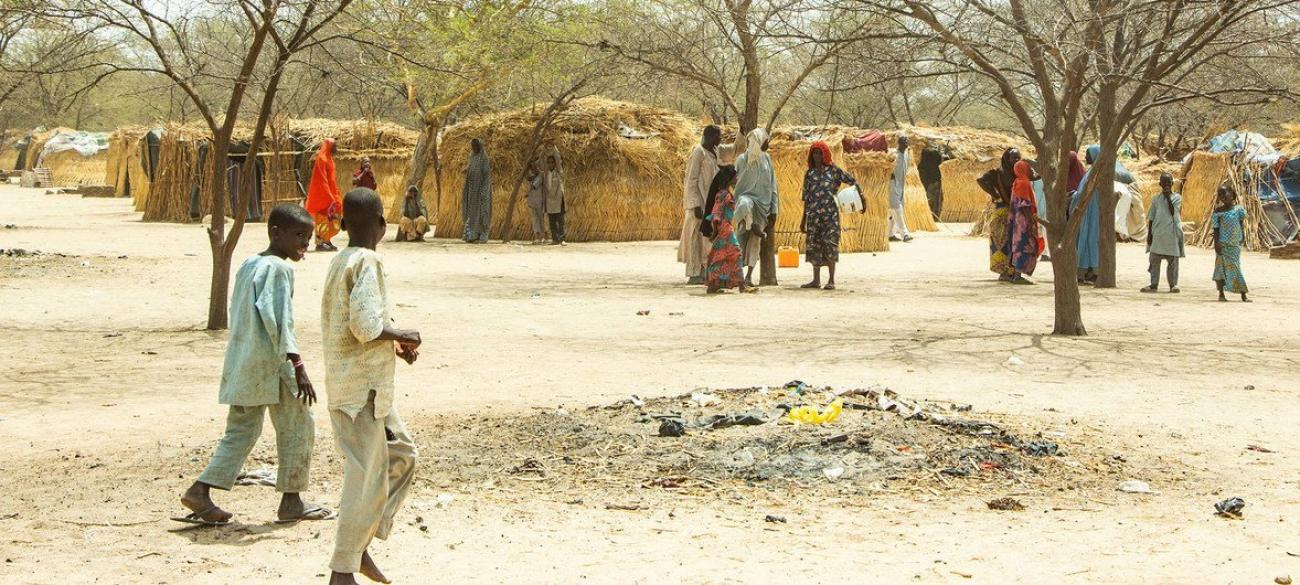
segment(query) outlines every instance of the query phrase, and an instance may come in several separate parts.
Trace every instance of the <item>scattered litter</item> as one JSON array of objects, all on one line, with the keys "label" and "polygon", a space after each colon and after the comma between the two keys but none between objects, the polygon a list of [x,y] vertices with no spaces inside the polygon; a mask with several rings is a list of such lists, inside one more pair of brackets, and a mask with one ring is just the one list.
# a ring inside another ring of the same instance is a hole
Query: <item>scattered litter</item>
[{"label": "scattered litter", "polygon": [[793,380],[787,383],[782,387],[786,390],[790,391],[791,394],[796,396],[801,395],[811,387],[804,382],[799,380]]},{"label": "scattered litter", "polygon": [[82,261],[80,264],[80,266],[85,267],[91,267],[91,263],[88,261]]},{"label": "scattered litter", "polygon": [[717,414],[702,418],[695,423],[695,426],[713,429],[720,429],[735,426],[753,426],[765,424],[773,420],[760,411],[747,411],[747,412],[723,414]]},{"label": "scattered litter", "polygon": [[1278,575],[1280,576],[1275,577],[1274,582],[1278,585],[1292,585],[1292,579],[1288,574]]},{"label": "scattered litter", "polygon": [[1005,365],[1012,367],[1017,367],[1024,366],[1025,364],[1024,360],[1017,356],[1013,355],[1006,360]]},{"label": "scattered litter", "polygon": [[783,516],[771,514],[769,514],[764,517],[765,522],[772,523],[787,523],[787,519]]},{"label": "scattered litter", "polygon": [[254,471],[241,473],[237,478],[235,484],[241,486],[264,486],[275,487],[277,480],[277,470],[272,468],[262,468]]},{"label": "scattered litter", "polygon": [[122,337],[123,334],[119,332],[111,332],[106,334],[102,337],[107,338],[113,338]]},{"label": "scattered litter", "polygon": [[1259,445],[1251,444],[1247,446],[1247,450],[1252,451],[1263,453],[1276,453],[1276,451],[1270,449]]},{"label": "scattered litter", "polygon": [[850,435],[848,434],[839,434],[822,439],[821,444],[823,446],[845,442],[849,439]]},{"label": "scattered litter", "polygon": [[954,404],[949,407],[949,410],[956,412],[971,412],[974,406],[969,404],[961,405]]},{"label": "scattered litter", "polygon": [[663,420],[660,425],[658,431],[660,437],[680,437],[686,435],[686,429],[684,423],[678,419],[669,418]]},{"label": "scattered litter", "polygon": [[556,408],[553,414],[556,416],[563,417],[570,415],[569,411],[562,406]]},{"label": "scattered litter", "polygon": [[759,396],[767,396],[771,393],[770,392],[769,388],[767,386],[763,386],[758,389]]},{"label": "scattered litter", "polygon": [[989,501],[986,505],[990,510],[1009,511],[1023,511],[1026,507],[1018,500],[1011,497],[1004,497]]},{"label": "scattered litter", "polygon": [[517,475],[532,474],[543,478],[547,476],[547,472],[545,466],[540,462],[532,458],[527,458],[520,464],[511,468],[508,473],[512,475]]},{"label": "scattered litter", "polygon": [[827,479],[832,480],[836,480],[843,476],[846,470],[842,467],[832,467],[823,469],[823,473]]},{"label": "scattered litter", "polygon": [[1253,385],[1247,385],[1243,388],[1248,391],[1252,391],[1256,389],[1257,388]]},{"label": "scattered litter", "polygon": [[956,477],[968,477],[971,473],[971,469],[966,467],[951,467],[940,470],[940,473],[947,476]]},{"label": "scattered litter", "polygon": [[950,573],[957,576],[961,577],[965,579],[973,579],[973,574],[961,572],[959,571],[951,570]]},{"label": "scattered litter", "polygon": [[721,399],[716,395],[703,392],[693,392],[690,397],[691,401],[695,402],[698,406],[705,407],[717,405],[721,403]]},{"label": "scattered litter", "polygon": [[1125,493],[1153,493],[1148,483],[1138,480],[1127,480],[1119,486],[1118,490]]},{"label": "scattered litter", "polygon": [[644,509],[642,506],[635,504],[606,504],[605,509],[608,510],[631,511],[636,511]]},{"label": "scattered litter", "polygon": [[685,315],[685,313],[683,312],[670,312],[669,311],[668,316],[673,317],[680,317]]},{"label": "scattered litter", "polygon": [[3,227],[5,227],[5,229],[15,229],[18,227],[14,224],[7,224]]},{"label": "scattered litter", "polygon": [[150,350],[145,351],[141,352],[144,355],[158,355],[158,352]]},{"label": "scattered litter", "polygon": [[650,315],[651,311],[649,310],[640,310],[635,313],[639,316],[646,316]]},{"label": "scattered litter", "polygon": [[442,493],[444,494],[438,494],[435,499],[436,505],[439,508],[448,508],[454,500],[455,496],[451,494]]},{"label": "scattered litter", "polygon": [[1241,519],[1243,510],[1246,504],[1242,498],[1236,497],[1232,497],[1215,504],[1216,513],[1221,516],[1234,519]]},{"label": "scattered litter", "polygon": [[630,403],[637,407],[645,407],[645,401],[638,396],[634,394],[629,397]]},{"label": "scattered litter", "polygon": [[1042,457],[1049,456],[1056,456],[1059,452],[1059,447],[1057,443],[1048,441],[1035,441],[1026,443],[1021,446],[1024,453],[1030,456]]},{"label": "scattered litter", "polygon": [[121,259],[126,259],[129,257],[126,255],[120,255],[116,258]]}]

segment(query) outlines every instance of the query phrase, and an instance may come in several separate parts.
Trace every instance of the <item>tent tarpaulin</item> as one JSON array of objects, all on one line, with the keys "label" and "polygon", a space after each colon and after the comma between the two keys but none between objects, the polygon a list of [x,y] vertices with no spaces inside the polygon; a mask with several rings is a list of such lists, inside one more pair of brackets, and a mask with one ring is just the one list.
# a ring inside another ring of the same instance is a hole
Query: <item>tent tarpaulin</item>
[{"label": "tent tarpaulin", "polygon": [[108,148],[109,133],[97,133],[77,131],[65,132],[57,134],[45,142],[41,153],[42,157],[59,152],[74,150],[83,157],[92,156]]}]

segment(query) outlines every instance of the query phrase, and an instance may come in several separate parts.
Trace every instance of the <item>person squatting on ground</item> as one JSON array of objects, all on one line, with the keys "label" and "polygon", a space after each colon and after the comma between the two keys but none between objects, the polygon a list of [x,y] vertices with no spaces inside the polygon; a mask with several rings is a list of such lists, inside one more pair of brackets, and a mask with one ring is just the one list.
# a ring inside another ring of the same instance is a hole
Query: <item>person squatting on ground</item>
[{"label": "person squatting on ground", "polygon": [[194,524],[227,525],[233,515],[217,506],[210,497],[211,488],[230,491],[260,435],[268,411],[276,434],[278,468],[275,488],[282,495],[276,518],[281,523],[332,518],[332,511],[303,502],[299,494],[307,488],[314,437],[314,420],[310,407],[317,398],[303,363],[294,331],[293,309],[294,273],[289,261],[298,262],[305,256],[313,231],[313,219],[301,206],[283,203],[272,210],[267,221],[269,248],[245,261],[237,271],[230,301],[230,331],[218,397],[220,404],[229,405],[226,428],[207,467],[180,499],[192,513],[174,520]]},{"label": "person squatting on ground", "polygon": [[1181,216],[1181,194],[1172,191],[1173,176],[1166,172],[1160,175],[1159,182],[1161,192],[1153,197],[1148,213],[1148,230],[1146,250],[1149,256],[1150,285],[1141,289],[1141,292],[1152,293],[1159,291],[1161,263],[1167,263],[1167,279],[1171,293],[1178,293],[1179,270],[1180,258],[1185,257],[1185,244]]},{"label": "person squatting on ground", "polygon": [[412,480],[417,459],[417,449],[394,405],[394,381],[395,357],[400,357],[409,364],[416,361],[421,340],[419,332],[394,328],[382,257],[375,251],[386,230],[381,199],[373,190],[358,188],[346,194],[343,204],[344,220],[349,237],[349,246],[335,257],[329,267],[322,297],[322,319],[328,412],[338,448],[345,461],[335,546],[330,564],[332,585],[356,584],[353,574],[359,572],[374,581],[388,583],[367,550],[374,538],[387,539]]},{"label": "person squatting on ground", "polygon": [[889,208],[889,242],[911,242],[913,238],[907,228],[904,210],[904,200],[907,171],[910,163],[910,157],[908,149],[910,142],[907,136],[900,136],[898,141],[896,162],[891,175],[888,198]]},{"label": "person squatting on ground", "polygon": [[335,141],[327,138],[322,144],[317,154],[306,196],[306,209],[315,220],[316,251],[337,251],[337,247],[332,242],[332,238],[341,231],[342,201],[336,181],[334,155]]},{"label": "person squatting on ground", "polygon": [[745,277],[747,287],[754,287],[752,275],[761,258],[762,242],[769,229],[774,229],[779,210],[779,200],[774,169],[768,150],[770,139],[765,129],[757,128],[748,133],[745,152],[738,156],[735,162],[736,180],[735,194],[736,206],[734,226],[741,246],[743,263],[747,270]]},{"label": "person squatting on ground", "polygon": [[403,200],[403,206],[396,241],[424,241],[425,235],[429,230],[426,206],[419,190],[415,185],[410,185]]},{"label": "person squatting on ground", "polygon": [[[835,271],[839,256],[839,245],[841,234],[841,219],[836,195],[841,185],[857,185],[855,178],[834,164],[829,147],[825,142],[817,141],[811,145],[802,191],[804,210],[799,230],[806,235],[806,256],[814,271],[813,280],[800,287],[806,289],[821,288],[821,267],[827,267],[829,276],[824,290],[835,290]],[[859,193],[862,205],[862,213],[866,213],[865,197]]]},{"label": "person squatting on ground", "polygon": [[1244,224],[1246,213],[1243,207],[1238,204],[1238,195],[1230,185],[1224,185],[1219,188],[1217,196],[1217,206],[1211,217],[1210,224],[1214,237],[1216,257],[1213,278],[1218,289],[1220,302],[1227,302],[1225,291],[1240,294],[1241,302],[1250,302],[1247,296],[1248,288],[1241,269],[1241,254],[1245,239]]},{"label": "person squatting on ground", "polygon": [[687,161],[683,190],[683,202],[684,216],[677,254],[677,261],[684,264],[688,285],[704,284],[704,270],[707,262],[709,242],[700,232],[702,221],[706,214],[705,206],[711,183],[720,168],[717,151],[722,139],[721,129],[715,125],[709,125],[703,130],[701,140],[692,150]]}]

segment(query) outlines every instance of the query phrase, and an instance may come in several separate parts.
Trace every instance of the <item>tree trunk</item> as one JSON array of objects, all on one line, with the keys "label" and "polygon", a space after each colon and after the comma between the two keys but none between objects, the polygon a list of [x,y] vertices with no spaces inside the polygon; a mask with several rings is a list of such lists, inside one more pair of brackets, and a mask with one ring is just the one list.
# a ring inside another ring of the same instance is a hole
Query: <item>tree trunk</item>
[{"label": "tree trunk", "polygon": [[1053,244],[1052,257],[1054,300],[1054,323],[1053,334],[1071,336],[1085,336],[1087,332],[1082,320],[1080,294],[1077,279],[1077,253],[1073,238],[1064,238],[1061,245]]},{"label": "tree trunk", "polygon": [[760,251],[760,280],[759,284],[762,286],[778,286],[775,241],[776,219],[769,223],[764,237],[761,242]]},{"label": "tree trunk", "polygon": [[222,330],[228,328],[228,313],[227,298],[230,275],[231,257],[226,251],[225,236],[226,163],[229,152],[230,131],[222,131],[214,135],[210,161],[211,173],[205,187],[211,195],[211,206],[210,210],[212,224],[208,229],[210,249],[213,263],[207,326],[207,330]]},{"label": "tree trunk", "polygon": [[1116,256],[1117,234],[1115,230],[1117,198],[1115,191],[1115,175],[1116,155],[1103,153],[1094,168],[1097,181],[1100,212],[1099,264],[1095,288],[1116,288]]},{"label": "tree trunk", "polygon": [[[419,134],[410,163],[405,176],[404,186],[416,185],[419,189],[428,204],[428,196],[424,192],[424,183],[427,170],[430,164],[433,151],[436,146],[436,128],[434,124],[426,120]],[[440,189],[440,183],[435,176],[435,182]],[[438,212],[434,211],[431,215],[436,218]]]}]

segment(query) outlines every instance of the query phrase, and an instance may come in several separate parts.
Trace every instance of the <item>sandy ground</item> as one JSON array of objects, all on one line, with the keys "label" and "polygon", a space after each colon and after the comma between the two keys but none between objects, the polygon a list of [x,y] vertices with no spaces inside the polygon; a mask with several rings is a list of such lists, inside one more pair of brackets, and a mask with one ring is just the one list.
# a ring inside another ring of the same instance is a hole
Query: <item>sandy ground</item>
[{"label": "sandy ground", "polygon": [[[376,559],[398,583],[624,583],[869,582],[1266,583],[1282,573],[1300,574],[1299,504],[1295,432],[1300,265],[1249,253],[1244,266],[1256,303],[1217,304],[1210,280],[1212,254],[1196,248],[1183,263],[1183,295],[1141,295],[1147,261],[1139,245],[1121,245],[1120,289],[1083,292],[1087,339],[1051,337],[1051,286],[999,286],[986,269],[986,244],[953,227],[887,253],[845,256],[837,293],[798,291],[808,269],[781,271],[783,285],[752,296],[712,298],[682,286],[671,243],[579,244],[562,249],[446,242],[382,246],[400,323],[423,331],[422,360],[398,371],[399,404],[412,430],[483,425],[538,409],[577,408],[627,397],[679,394],[697,387],[775,386],[793,378],[837,386],[887,385],[911,397],[974,404],[976,412],[1017,419],[1124,457],[1130,477],[1147,481],[1158,494],[1133,496],[1112,490],[1122,478],[1104,478],[1105,489],[1019,494],[1024,512],[990,512],[983,501],[1000,494],[914,494],[866,490],[826,500],[729,486],[691,494],[645,493],[638,511],[606,510],[610,490],[560,494],[508,478],[466,485],[457,458],[425,451],[409,506],[392,540],[374,545]],[[241,522],[225,529],[175,531],[176,495],[197,476],[223,426],[224,413],[215,401],[225,334],[203,331],[209,263],[206,237],[198,226],[141,223],[127,200],[83,199],[0,185],[0,238],[0,246],[67,255],[0,259],[0,576],[17,583],[322,583],[333,537],[333,523],[273,526],[275,495],[270,488],[241,488],[216,496]],[[296,309],[300,342],[316,382],[322,386],[318,302],[329,255],[313,253],[297,267]],[[340,472],[326,413],[317,407],[317,458],[310,499],[335,506]],[[1212,504],[1231,495],[1247,500],[1244,521],[1214,517]],[[241,241],[240,259],[265,245],[260,225]],[[272,462],[270,426],[249,468]],[[638,478],[611,478],[623,494],[634,493]],[[787,516],[789,524],[763,523],[769,512]],[[1026,365],[1004,364],[1013,353]]]}]

